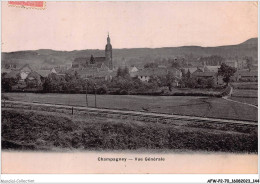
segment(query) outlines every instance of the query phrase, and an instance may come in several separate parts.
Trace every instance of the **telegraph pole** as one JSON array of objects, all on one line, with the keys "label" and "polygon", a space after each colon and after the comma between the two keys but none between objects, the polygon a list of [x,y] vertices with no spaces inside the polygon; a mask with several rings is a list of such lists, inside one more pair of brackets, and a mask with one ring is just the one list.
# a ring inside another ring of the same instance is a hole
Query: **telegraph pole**
[{"label": "telegraph pole", "polygon": [[96,83],[94,83],[94,87],[95,97],[95,109],[97,107],[96,98]]},{"label": "telegraph pole", "polygon": [[88,90],[88,84],[86,84],[86,105],[88,108],[88,100],[87,96]]}]

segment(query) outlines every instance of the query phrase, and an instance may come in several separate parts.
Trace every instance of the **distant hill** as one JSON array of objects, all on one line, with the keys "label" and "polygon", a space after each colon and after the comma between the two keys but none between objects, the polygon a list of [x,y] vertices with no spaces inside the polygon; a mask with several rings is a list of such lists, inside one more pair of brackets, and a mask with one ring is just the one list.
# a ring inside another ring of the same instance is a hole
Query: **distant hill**
[{"label": "distant hill", "polygon": [[[180,47],[150,48],[117,49],[113,49],[113,61],[115,65],[122,65],[122,63],[139,65],[143,65],[148,62],[155,62],[160,59],[166,58],[183,57],[185,58],[190,57],[195,58],[214,55],[218,55],[227,58],[231,58],[236,57],[241,58],[246,56],[253,57],[255,61],[257,61],[258,45],[258,38],[252,38],[242,43],[237,45],[213,47],[187,46]],[[84,57],[89,56],[92,54],[95,56],[104,56],[104,50],[90,50],[68,51],[58,51],[47,49],[39,49],[41,50],[29,51],[24,51],[10,52],[8,53],[2,52],[2,66],[9,63],[16,64],[17,66],[21,66],[25,64],[28,64],[34,68],[45,66],[53,66],[58,65],[71,64],[74,59],[78,57]]]},{"label": "distant hill", "polygon": [[248,40],[247,40],[244,42],[239,45],[257,45],[258,43],[258,38],[252,38]]}]

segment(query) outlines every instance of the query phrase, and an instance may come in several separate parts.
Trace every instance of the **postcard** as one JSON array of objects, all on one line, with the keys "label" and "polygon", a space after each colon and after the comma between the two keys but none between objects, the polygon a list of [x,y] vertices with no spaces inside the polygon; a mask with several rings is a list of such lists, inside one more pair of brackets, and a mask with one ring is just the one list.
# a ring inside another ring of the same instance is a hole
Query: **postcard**
[{"label": "postcard", "polygon": [[258,174],[258,2],[226,2],[200,1],[196,2],[158,1],[149,2],[107,1],[4,1],[2,4],[1,99],[1,120],[2,174]]}]

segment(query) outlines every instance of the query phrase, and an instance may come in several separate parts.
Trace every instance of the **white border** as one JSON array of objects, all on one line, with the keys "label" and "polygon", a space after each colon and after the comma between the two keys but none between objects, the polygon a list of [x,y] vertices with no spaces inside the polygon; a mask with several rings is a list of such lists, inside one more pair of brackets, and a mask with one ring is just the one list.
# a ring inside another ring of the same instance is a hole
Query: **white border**
[{"label": "white border", "polygon": [[5,174],[7,175],[2,175],[1,180],[29,180],[27,179],[33,180],[37,183],[112,183],[154,183],[206,183],[210,179],[229,179],[230,183],[232,179],[251,179],[251,181],[259,178],[258,174],[72,174],[66,174],[68,175],[62,174],[58,175],[54,174],[49,175],[45,174],[30,175],[24,174],[9,174],[11,175]]},{"label": "white border", "polygon": [[[207,183],[208,179],[230,179],[228,180],[237,179],[259,179],[259,172],[260,168],[259,163],[259,154],[258,156],[258,174],[1,174],[0,179],[3,180],[13,181],[12,183],[20,183],[17,181],[26,180],[34,180],[34,183]],[[123,0],[101,0],[104,1],[125,1]],[[254,0],[235,0],[238,1],[252,1],[259,2]],[[2,4],[0,9],[1,19],[2,17]],[[258,4],[258,23],[259,21],[259,11],[260,9]],[[258,139],[258,151],[260,146],[259,136]],[[141,0],[144,1],[160,1],[158,0]],[[207,0],[212,2],[217,1],[222,1],[220,0]],[[206,1],[204,0],[188,0],[191,1]],[[260,59],[259,50],[258,52],[258,62]],[[259,22],[258,24],[258,36],[259,34]],[[67,0],[55,0],[58,1],[69,1]],[[258,132],[260,131],[260,127],[258,125]],[[2,51],[2,45],[1,43],[0,48]],[[2,173],[1,166],[0,168],[0,173]],[[258,40],[258,49],[260,44]],[[90,1],[98,1],[96,0],[87,0]],[[258,90],[260,86],[258,82],[258,88]],[[260,101],[258,97],[258,105]],[[175,0],[167,0],[170,1],[177,1]],[[51,0],[44,0],[47,1],[53,1]],[[128,0],[131,1],[137,1],[135,0]],[[1,34],[1,30],[0,28],[0,36]],[[2,37],[0,42],[2,43]],[[224,1],[229,1],[227,0],[221,0]],[[259,73],[260,66],[258,70]],[[0,154],[0,155],[2,159],[2,155]],[[1,112],[0,117],[1,119]],[[0,130],[1,132],[1,125]],[[1,57],[1,51],[0,54]],[[258,81],[260,77],[259,76]],[[0,87],[1,90],[1,84]]]}]

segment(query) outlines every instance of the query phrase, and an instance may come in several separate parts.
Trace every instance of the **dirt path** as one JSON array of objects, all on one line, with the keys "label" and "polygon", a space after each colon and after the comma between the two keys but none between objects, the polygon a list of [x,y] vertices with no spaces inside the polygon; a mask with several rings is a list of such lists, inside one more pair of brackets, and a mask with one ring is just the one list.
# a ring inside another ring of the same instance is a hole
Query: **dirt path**
[{"label": "dirt path", "polygon": [[247,105],[258,109],[258,106],[251,104],[250,104],[243,102],[236,101],[229,98],[229,96],[230,98],[232,94],[234,89],[233,88],[231,85],[231,89],[229,94],[223,97],[222,98],[228,101],[229,101],[242,104],[245,105]]},{"label": "dirt path", "polygon": [[247,105],[258,109],[258,106],[251,104],[246,103],[237,101],[227,98],[222,97],[224,98],[222,99],[226,99],[225,100],[233,102],[238,103],[245,105]]}]

